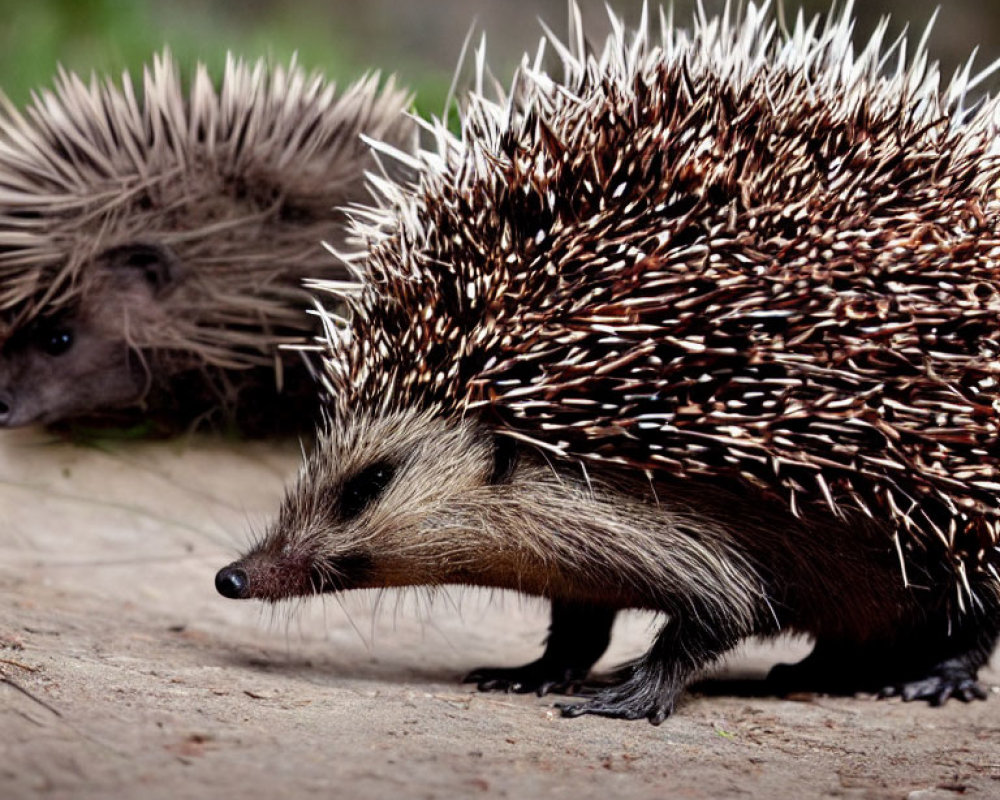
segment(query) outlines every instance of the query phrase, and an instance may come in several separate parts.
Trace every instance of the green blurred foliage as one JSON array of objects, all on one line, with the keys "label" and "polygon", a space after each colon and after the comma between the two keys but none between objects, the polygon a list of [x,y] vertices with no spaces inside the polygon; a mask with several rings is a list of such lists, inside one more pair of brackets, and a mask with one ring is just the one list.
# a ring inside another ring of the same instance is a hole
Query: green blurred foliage
[{"label": "green blurred foliage", "polygon": [[[537,19],[546,19],[560,35],[566,32],[566,0],[242,0],[238,3],[215,0],[0,0],[0,88],[18,104],[26,102],[32,90],[50,85],[58,64],[83,74],[136,72],[167,44],[187,70],[198,59],[219,75],[227,50],[248,58],[263,56],[285,62],[295,53],[306,69],[319,69],[342,84],[376,68],[398,74],[400,82],[416,92],[418,112],[440,114],[466,33],[489,33],[488,60],[500,82],[506,84],[523,52],[534,52],[541,32]],[[978,0],[859,0],[855,5],[858,40],[863,41],[885,13],[893,14],[887,41],[891,41],[911,21],[913,39],[918,38],[937,5],[943,10],[929,40],[932,58],[941,58],[946,76],[963,63],[975,44],[983,44],[977,64],[982,68],[1000,54],[1000,6]],[[589,25],[588,30],[597,42],[608,28],[605,0],[577,0]],[[772,7],[783,7],[790,21],[802,5],[808,15],[827,11],[834,0],[773,0]],[[634,25],[641,15],[642,0],[608,0],[614,11]],[[654,10],[660,3],[675,6],[677,23],[685,26],[692,17],[694,0],[648,0]],[[470,87],[471,53],[462,66],[459,88]],[[709,13],[719,12],[727,0],[702,0]],[[996,91],[996,77],[986,87]]]},{"label": "green blurred foliage", "polygon": [[[305,68],[321,70],[342,85],[383,64],[377,57],[378,49],[352,35],[350,21],[337,18],[345,6],[329,6],[319,2],[279,3],[262,0],[246,0],[238,4],[125,0],[0,0],[0,87],[17,105],[27,102],[33,90],[49,87],[59,65],[87,76],[91,73],[119,75],[125,69],[136,75],[166,44],[187,71],[198,60],[205,62],[216,76],[220,73],[227,51],[249,58],[262,57],[287,62],[294,54]],[[420,111],[431,114],[441,111],[451,76],[420,64],[403,70],[396,64],[400,82],[416,92]]]}]

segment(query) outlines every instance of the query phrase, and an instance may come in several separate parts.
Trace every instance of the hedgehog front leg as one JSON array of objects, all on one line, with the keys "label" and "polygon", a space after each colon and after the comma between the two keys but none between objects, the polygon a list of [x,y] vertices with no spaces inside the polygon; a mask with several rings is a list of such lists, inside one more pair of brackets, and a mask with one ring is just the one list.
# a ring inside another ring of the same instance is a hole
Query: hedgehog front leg
[{"label": "hedgehog front leg", "polygon": [[661,724],[672,712],[678,697],[696,673],[737,644],[742,637],[732,625],[714,625],[711,617],[693,614],[689,617],[674,616],[665,624],[648,652],[620,672],[622,681],[598,691],[590,701],[578,704],[558,704],[563,716],[574,717],[588,714],[627,719],[647,719],[653,724]]},{"label": "hedgehog front leg", "polygon": [[582,683],[593,666],[607,648],[616,611],[610,608],[588,604],[553,600],[550,626],[544,653],[539,659],[523,666],[511,668],[480,668],[472,671],[464,678],[464,682],[476,684],[479,691],[501,691],[521,693],[535,692],[540,696],[550,692],[570,693]]}]

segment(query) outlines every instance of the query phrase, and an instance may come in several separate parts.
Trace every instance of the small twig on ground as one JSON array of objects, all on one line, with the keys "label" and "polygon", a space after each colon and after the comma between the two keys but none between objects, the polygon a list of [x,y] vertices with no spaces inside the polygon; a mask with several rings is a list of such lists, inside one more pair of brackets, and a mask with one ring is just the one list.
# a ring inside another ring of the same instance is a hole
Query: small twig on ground
[{"label": "small twig on ground", "polygon": [[4,664],[12,666],[28,672],[37,672],[38,668],[12,659],[0,658],[0,664]]},{"label": "small twig on ground", "polygon": [[59,710],[24,687],[0,671],[0,683],[5,683],[46,709],[56,716],[62,718],[62,714]]}]

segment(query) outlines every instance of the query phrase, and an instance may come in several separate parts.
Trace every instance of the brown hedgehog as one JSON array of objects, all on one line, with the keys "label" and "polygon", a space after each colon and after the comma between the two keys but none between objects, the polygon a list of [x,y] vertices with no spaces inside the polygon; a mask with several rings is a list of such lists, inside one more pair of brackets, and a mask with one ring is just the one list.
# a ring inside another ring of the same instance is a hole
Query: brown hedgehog
[{"label": "brown hedgehog", "polygon": [[526,60],[508,96],[491,101],[473,93],[457,139],[437,126],[439,149],[409,162],[423,167],[418,183],[389,191],[373,218],[363,282],[349,298],[350,320],[329,317],[325,373],[329,417],[276,521],[252,551],[216,575],[223,596],[270,600],[363,587],[459,584],[509,588],[552,600],[552,626],[543,656],[525,667],[479,669],[468,677],[484,690],[576,690],[606,647],[618,609],[663,611],[666,621],[649,651],[564,713],[664,720],[693,676],[746,637],[802,632],[815,638],[815,650],[803,663],[771,673],[775,690],[872,691],[935,702],[985,697],[976,677],[1000,631],[998,380],[1000,373],[1000,166],[996,99],[968,108],[962,99],[976,81],[967,70],[943,90],[922,46],[907,64],[902,41],[883,48],[884,27],[855,55],[850,13],[796,26],[785,39],[752,3],[739,18],[700,19],[690,32],[664,25],[660,44],[619,25],[598,54],[551,40],[566,66],[560,81]]},{"label": "brown hedgehog", "polygon": [[287,68],[229,58],[217,91],[204,65],[197,65],[187,94],[168,51],[145,69],[140,93],[126,73],[119,84],[60,72],[53,91],[38,93],[24,113],[5,100],[0,115],[0,427],[52,422],[69,418],[108,416],[108,410],[133,405],[170,427],[185,426],[205,415],[263,432],[315,419],[316,392],[300,355],[277,346],[311,341],[320,324],[303,312],[309,305],[303,277],[337,279],[347,274],[323,249],[323,240],[340,247],[345,230],[335,208],[366,196],[362,174],[376,166],[359,135],[364,134],[410,148],[415,127],[403,113],[410,97],[389,83],[380,92],[377,75],[363,79],[340,94],[319,73],[307,74],[293,61]]}]

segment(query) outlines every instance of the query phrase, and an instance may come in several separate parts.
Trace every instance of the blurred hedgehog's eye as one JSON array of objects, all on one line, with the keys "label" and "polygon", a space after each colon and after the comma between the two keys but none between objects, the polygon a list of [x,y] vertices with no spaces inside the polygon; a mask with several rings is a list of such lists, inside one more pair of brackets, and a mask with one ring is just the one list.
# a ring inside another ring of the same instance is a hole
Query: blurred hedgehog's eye
[{"label": "blurred hedgehog's eye", "polygon": [[60,326],[42,329],[37,335],[36,340],[40,348],[47,354],[51,356],[58,356],[63,354],[69,350],[74,341],[73,333],[69,328]]},{"label": "blurred hedgehog's eye", "polygon": [[317,215],[312,209],[286,201],[282,203],[279,209],[279,217],[281,221],[291,224],[300,224],[304,225],[313,222]]},{"label": "blurred hedgehog's eye", "polygon": [[345,521],[355,518],[370,504],[376,500],[384,491],[393,478],[395,471],[395,467],[387,462],[378,462],[363,470],[345,483],[341,494],[340,505],[340,518]]}]

